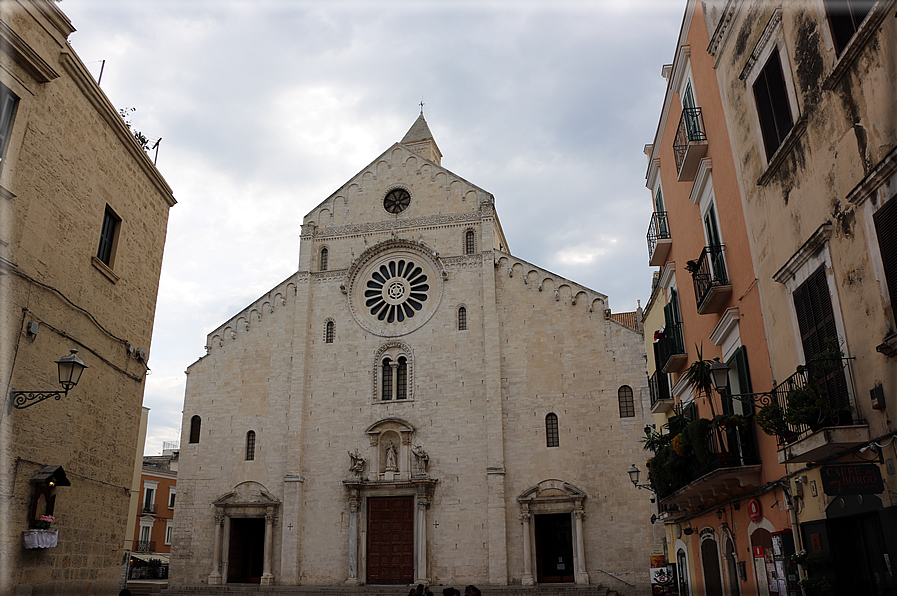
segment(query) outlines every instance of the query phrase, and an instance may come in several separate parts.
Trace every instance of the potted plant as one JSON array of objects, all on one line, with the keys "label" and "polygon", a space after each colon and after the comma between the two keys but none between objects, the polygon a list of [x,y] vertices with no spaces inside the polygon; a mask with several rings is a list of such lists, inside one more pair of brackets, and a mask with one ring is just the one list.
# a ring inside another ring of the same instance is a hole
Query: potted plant
[{"label": "potted plant", "polygon": [[56,521],[53,515],[43,515],[33,523],[34,527],[24,532],[23,536],[24,546],[26,549],[47,548],[52,548],[57,546],[58,542],[58,530],[52,528],[52,524]]}]

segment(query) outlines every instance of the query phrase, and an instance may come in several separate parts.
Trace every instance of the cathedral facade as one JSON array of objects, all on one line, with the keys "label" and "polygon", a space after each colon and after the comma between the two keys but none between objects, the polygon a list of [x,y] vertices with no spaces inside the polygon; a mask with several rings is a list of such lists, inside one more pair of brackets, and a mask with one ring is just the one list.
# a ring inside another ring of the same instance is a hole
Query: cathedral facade
[{"label": "cathedral facade", "polygon": [[635,317],[611,315],[606,296],[511,255],[491,194],[440,166],[442,156],[422,114],[400,142],[392,146],[303,218],[299,270],[207,336],[206,354],[188,368],[171,567],[172,586],[256,582],[266,585],[456,584],[525,585],[560,582],[644,585],[647,581],[652,512],[646,491],[635,491],[625,471],[644,456],[639,439],[649,415],[644,341]]}]

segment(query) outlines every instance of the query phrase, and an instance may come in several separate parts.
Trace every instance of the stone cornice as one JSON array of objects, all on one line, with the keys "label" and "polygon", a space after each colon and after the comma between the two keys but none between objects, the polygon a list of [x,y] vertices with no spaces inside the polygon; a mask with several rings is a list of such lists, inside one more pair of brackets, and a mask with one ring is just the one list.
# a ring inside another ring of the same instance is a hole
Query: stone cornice
[{"label": "stone cornice", "polygon": [[32,76],[38,83],[46,83],[60,76],[58,72],[48,63],[23,39],[5,22],[0,21],[0,44],[4,52],[8,53],[16,63]]},{"label": "stone cornice", "polygon": [[852,189],[848,194],[846,198],[850,202],[857,205],[861,205],[877,191],[897,170],[897,147],[888,153],[859,184]]},{"label": "stone cornice", "polygon": [[322,229],[318,228],[314,233],[303,231],[302,238],[307,238],[321,239],[342,236],[348,236],[410,228],[428,226],[477,222],[481,220],[484,214],[478,211],[464,213],[442,214],[409,219],[389,220],[359,224],[351,224]]},{"label": "stone cornice", "polygon": [[807,261],[818,253],[831,237],[833,227],[831,223],[825,223],[820,226],[800,248],[793,255],[780,270],[773,275],[773,279],[778,282],[783,284],[792,279],[795,274]]},{"label": "stone cornice", "polygon": [[720,19],[708,45],[707,52],[714,57],[714,69],[718,65],[721,54],[721,50],[725,45],[732,30],[731,25],[741,5],[741,0],[728,0]]},{"label": "stone cornice", "polygon": [[777,7],[774,11],[757,44],[748,59],[738,79],[743,81],[747,80],[752,72],[754,67],[770,40],[781,24],[782,16],[782,7]]}]

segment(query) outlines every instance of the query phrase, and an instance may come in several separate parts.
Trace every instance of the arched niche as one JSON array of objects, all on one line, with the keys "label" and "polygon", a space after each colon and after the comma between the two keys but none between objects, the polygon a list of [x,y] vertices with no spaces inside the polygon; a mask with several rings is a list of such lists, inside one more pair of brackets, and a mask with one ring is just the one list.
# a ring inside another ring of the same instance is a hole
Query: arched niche
[{"label": "arched niche", "polygon": [[[415,429],[410,423],[398,418],[387,418],[379,421],[370,426],[366,431],[370,445],[369,470],[374,479],[388,481],[409,480],[411,475],[411,447]],[[394,461],[390,461],[389,449],[393,447]]]}]

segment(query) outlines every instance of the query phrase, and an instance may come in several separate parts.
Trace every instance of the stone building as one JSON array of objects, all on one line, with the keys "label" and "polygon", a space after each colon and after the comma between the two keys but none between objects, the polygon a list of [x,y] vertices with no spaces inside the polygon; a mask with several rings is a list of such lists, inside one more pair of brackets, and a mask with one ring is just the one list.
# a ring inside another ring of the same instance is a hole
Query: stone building
[{"label": "stone building", "polygon": [[[141,416],[144,385],[169,208],[175,204],[171,190],[125,126],[118,113],[66,41],[74,29],[56,3],[44,0],[19,0],[0,4],[0,142],[0,317],[0,372],[5,396],[0,415],[0,594],[116,594],[125,550],[126,525]],[[63,396],[54,362],[74,349],[87,367],[78,384]],[[53,527],[43,533],[32,531],[43,514],[55,516]],[[9,394],[13,391],[59,391],[55,399],[37,400],[35,394]]]},{"label": "stone building", "polygon": [[513,256],[501,228],[492,195],[441,166],[441,153],[421,113],[407,134],[306,215],[302,224],[299,270],[208,335],[207,354],[188,368],[171,568],[171,585],[253,582],[289,585],[452,583],[504,585],[556,582],[646,585],[651,512],[646,494],[635,494],[625,472],[638,452],[648,414],[643,337],[633,316],[611,316],[606,296]]}]

